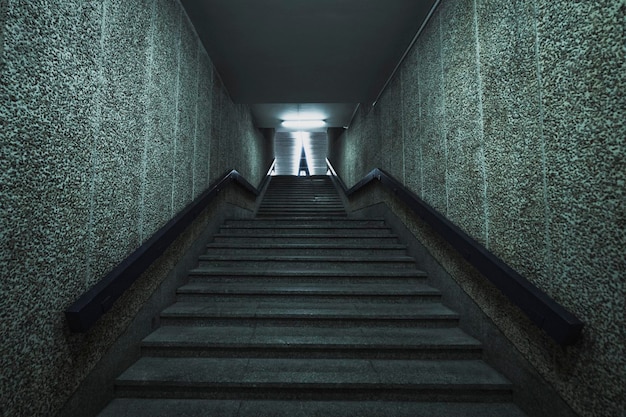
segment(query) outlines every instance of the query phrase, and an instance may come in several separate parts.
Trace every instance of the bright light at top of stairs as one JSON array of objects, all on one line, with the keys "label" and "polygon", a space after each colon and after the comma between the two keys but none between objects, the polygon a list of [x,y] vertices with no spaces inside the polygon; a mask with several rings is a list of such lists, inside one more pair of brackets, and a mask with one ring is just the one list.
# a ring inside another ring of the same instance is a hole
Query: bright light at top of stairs
[{"label": "bright light at top of stairs", "polygon": [[326,122],[323,120],[286,120],[282,122],[282,126],[286,128],[309,129],[320,128],[326,126]]}]

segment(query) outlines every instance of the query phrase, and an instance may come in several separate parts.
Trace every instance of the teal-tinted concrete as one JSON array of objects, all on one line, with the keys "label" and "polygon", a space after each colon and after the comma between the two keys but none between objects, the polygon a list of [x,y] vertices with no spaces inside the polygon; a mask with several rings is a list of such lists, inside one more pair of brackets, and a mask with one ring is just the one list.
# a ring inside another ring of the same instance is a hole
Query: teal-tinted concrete
[{"label": "teal-tinted concrete", "polygon": [[[115,396],[99,415],[135,413],[138,417],[155,412],[148,402],[142,410],[135,408],[142,399],[151,399],[168,409],[165,398],[182,400],[171,414],[220,415],[222,400],[241,401],[237,416],[252,416],[271,411],[247,408],[248,401],[275,400],[271,413],[279,415],[298,409],[301,415],[328,415],[405,416],[409,412],[473,416],[476,407],[458,402],[484,403],[480,410],[487,415],[524,415],[512,403],[517,393],[505,376],[482,359],[482,344],[457,326],[464,317],[443,304],[440,292],[426,283],[427,276],[413,258],[404,254],[389,257],[388,247],[398,245],[398,236],[380,217],[355,219],[326,213],[327,202],[340,198],[329,177],[273,177],[269,183],[255,219],[232,219],[223,224],[189,275],[189,281],[177,289],[175,302],[166,304],[159,317],[161,327],[143,339],[137,359],[115,377]],[[312,237],[324,237],[324,245],[348,248],[353,254],[310,254],[319,245],[311,242]],[[362,400],[385,402],[386,412],[370,403],[368,409],[361,408]],[[279,214],[265,210],[280,200],[287,207]],[[232,246],[228,253],[214,254],[213,248],[226,242]],[[276,254],[277,241],[292,254]],[[198,399],[218,400],[202,403],[207,409],[198,409]],[[305,218],[297,207],[309,210]],[[346,236],[359,238],[343,243]],[[533,413],[537,416],[562,414]]]},{"label": "teal-tinted concrete", "polygon": [[[563,351],[531,327],[472,272],[463,271],[420,223],[382,192],[353,200],[354,207],[363,207],[384,199],[462,286],[576,412],[582,415],[619,415],[624,408],[624,343],[624,249],[626,245],[625,180],[626,101],[622,92],[626,86],[624,25],[626,5],[616,1],[584,2],[527,0],[509,4],[488,0],[443,0],[373,111],[364,105],[346,133],[332,144],[330,160],[349,187],[376,166],[389,172],[586,323],[582,342]],[[370,126],[380,125],[380,139],[370,144],[365,138]],[[394,113],[402,116],[402,129],[383,119]],[[397,130],[403,131],[402,150],[386,144],[398,141]]]},{"label": "teal-tinted concrete", "polygon": [[110,319],[85,336],[70,335],[67,331],[62,310],[147,239],[228,168],[236,168],[256,186],[270,163],[264,139],[254,127],[247,107],[232,104],[180,3],[168,0],[150,1],[11,1],[1,0],[0,7],[0,312],[1,415],[54,415],[120,333],[174,261],[169,260],[117,304]]}]

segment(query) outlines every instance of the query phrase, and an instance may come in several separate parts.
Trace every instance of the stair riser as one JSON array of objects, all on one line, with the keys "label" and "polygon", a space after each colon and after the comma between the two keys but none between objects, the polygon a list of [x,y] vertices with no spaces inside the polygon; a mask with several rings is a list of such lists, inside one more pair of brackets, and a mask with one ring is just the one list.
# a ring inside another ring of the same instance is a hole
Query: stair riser
[{"label": "stair riser", "polygon": [[230,260],[199,260],[198,264],[200,268],[235,268],[256,269],[264,271],[283,271],[287,270],[300,271],[318,270],[339,271],[346,269],[353,271],[379,271],[382,273],[389,270],[403,270],[415,268],[415,262],[397,262],[375,261],[288,261],[270,260],[266,261],[244,260],[228,259]]},{"label": "stair riser", "polygon": [[275,195],[283,195],[307,193],[315,193],[324,196],[330,196],[337,195],[337,192],[333,184],[328,183],[310,184],[295,184],[285,182],[287,183],[273,183],[269,186],[266,194]]},{"label": "stair riser", "polygon": [[338,200],[333,200],[317,201],[313,198],[302,198],[298,199],[292,199],[288,202],[280,201],[279,200],[273,201],[271,200],[263,202],[260,206],[261,209],[271,209],[275,208],[296,209],[327,208],[344,209],[343,204]]},{"label": "stair riser", "polygon": [[[209,247],[205,253],[205,255],[217,256],[222,255],[232,255],[234,252],[243,257],[250,256],[338,256],[361,257],[370,255],[372,249],[348,248],[324,248],[304,247],[300,248],[296,247],[291,248],[287,247],[281,248],[222,248]],[[406,256],[406,249],[400,248],[398,249],[379,249],[375,252],[381,257],[385,257]]]},{"label": "stair riser", "polygon": [[[108,407],[100,417],[167,417],[175,415],[193,416],[266,417],[305,417],[309,416],[356,417],[419,417],[452,417],[456,416],[471,417],[527,417],[524,413],[511,403],[493,402],[487,404],[460,402],[423,403],[410,401],[403,403],[384,401],[269,401],[250,400],[246,401],[230,400],[221,401],[207,400],[156,400],[157,404],[140,399],[121,399]],[[127,410],[141,410],[141,412],[135,411],[127,414]]]},{"label": "stair riser", "polygon": [[295,294],[272,295],[262,294],[240,295],[242,294],[205,294],[179,293],[177,296],[177,301],[185,302],[190,301],[198,301],[203,302],[210,301],[241,301],[242,303],[249,302],[266,302],[271,303],[276,302],[285,303],[286,301],[295,303],[294,308],[298,308],[297,303],[315,302],[322,303],[326,302],[335,303],[339,300],[347,302],[370,302],[374,304],[381,303],[413,304],[437,302],[441,301],[441,295],[352,295],[348,296],[344,295],[317,295]]},{"label": "stair riser", "polygon": [[294,210],[315,211],[333,209],[341,211],[345,211],[345,207],[341,204],[337,203],[320,203],[308,202],[302,201],[304,202],[295,202],[291,204],[280,203],[270,204],[261,204],[259,208],[260,211],[269,210],[278,210],[285,209],[288,211]]},{"label": "stair riser", "polygon": [[240,228],[232,227],[222,227],[219,234],[228,235],[240,235],[245,236],[268,235],[293,235],[322,234],[327,235],[331,238],[337,235],[344,236],[359,236],[363,235],[367,236],[384,237],[391,235],[391,231],[386,228],[335,228],[331,227],[327,228],[315,227],[306,228],[300,227],[247,227]]},{"label": "stair riser", "polygon": [[304,193],[302,194],[294,194],[276,195],[266,196],[261,204],[262,207],[274,205],[279,206],[279,205],[290,206],[301,204],[310,206],[313,205],[317,206],[327,204],[334,204],[342,207],[342,201],[337,197],[322,197],[320,193]]},{"label": "stair riser", "polygon": [[284,196],[306,194],[318,195],[324,197],[332,197],[337,195],[337,192],[333,185],[329,184],[318,184],[309,186],[303,185],[295,186],[291,184],[274,184],[269,187],[266,194],[271,196],[278,195]]},{"label": "stair riser", "polygon": [[301,194],[299,195],[273,196],[266,197],[261,204],[261,207],[270,206],[292,206],[296,205],[309,206],[320,206],[328,204],[331,204],[343,207],[342,201],[338,197],[328,198],[320,197],[320,195],[312,194]]},{"label": "stair riser", "polygon": [[268,219],[281,218],[286,216],[290,216],[296,218],[300,217],[321,216],[329,216],[339,218],[348,216],[346,214],[338,211],[316,212],[311,211],[305,212],[297,212],[279,211],[274,212],[258,212],[257,217],[261,219]]},{"label": "stair riser", "polygon": [[345,208],[340,205],[334,205],[316,204],[314,205],[306,203],[308,204],[294,205],[287,205],[263,206],[263,205],[259,207],[259,213],[272,212],[278,212],[282,211],[291,212],[307,212],[322,213],[326,211],[331,212],[341,213],[342,215],[346,215]]},{"label": "stair riser", "polygon": [[332,182],[325,180],[327,179],[315,180],[310,182],[302,181],[302,178],[288,179],[285,181],[277,180],[276,177],[272,179],[268,188],[268,193],[281,192],[299,192],[323,190],[325,194],[333,193],[336,194],[337,192]]},{"label": "stair riser", "polygon": [[232,283],[256,285],[260,282],[265,282],[277,284],[323,284],[331,280],[333,284],[374,284],[387,285],[408,284],[413,283],[415,284],[426,283],[427,278],[419,276],[412,277],[392,278],[366,277],[353,276],[339,277],[313,277],[293,275],[283,276],[271,276],[267,277],[261,276],[235,275],[225,275],[193,274],[188,281],[191,283],[201,282],[216,283]]},{"label": "stair riser", "polygon": [[[177,289],[177,302],[164,309],[158,319],[160,327],[142,340],[140,359],[117,378],[115,386],[116,405],[108,411],[110,415],[211,415],[352,416],[387,416],[520,415],[516,413],[482,413],[470,406],[512,403],[512,385],[482,360],[481,343],[459,329],[459,315],[442,304],[440,292],[428,285],[425,273],[417,269],[417,265],[382,219],[350,219],[329,176],[304,178],[273,176],[255,219],[226,221],[198,261],[197,268],[189,272],[189,282]],[[465,413],[467,405],[476,412]]]},{"label": "stair riser", "polygon": [[312,226],[317,227],[327,227],[331,228],[348,227],[352,228],[367,227],[374,227],[378,228],[386,226],[384,220],[345,220],[323,219],[316,219],[298,220],[288,219],[262,220],[256,219],[258,220],[228,220],[224,225],[228,227],[239,227],[243,228],[248,227],[281,227],[286,226],[308,228]]},{"label": "stair riser", "polygon": [[262,218],[283,217],[287,216],[298,217],[323,216],[337,217],[339,218],[347,216],[346,212],[342,210],[330,210],[332,209],[324,210],[290,210],[278,209],[276,210],[259,210],[257,215]]},{"label": "stair riser", "polygon": [[328,196],[337,195],[337,191],[332,183],[328,182],[299,183],[295,184],[291,182],[279,182],[279,183],[272,181],[269,186],[267,194],[281,193],[279,194],[298,193],[315,192],[320,193],[320,195]]},{"label": "stair riser", "polygon": [[326,182],[325,180],[317,181],[313,181],[309,183],[298,181],[278,181],[274,178],[271,182],[268,188],[268,193],[287,193],[294,192],[294,193],[310,191],[323,191],[323,194],[336,194],[337,192],[332,182]]},{"label": "stair riser", "polygon": [[330,203],[322,203],[318,204],[310,202],[300,202],[302,203],[286,204],[282,203],[278,204],[264,204],[260,205],[259,209],[260,211],[271,210],[280,210],[284,209],[288,211],[296,210],[311,211],[317,211],[333,209],[334,210],[345,211],[344,206],[340,204]]},{"label": "stair riser", "polygon": [[266,195],[281,195],[285,196],[303,194],[313,194],[318,195],[324,197],[332,197],[338,194],[335,188],[331,185],[302,186],[295,188],[287,183],[281,187],[277,187],[275,183],[273,186],[270,186]]},{"label": "stair riser", "polygon": [[274,194],[266,195],[262,201],[261,206],[270,205],[283,205],[306,204],[310,206],[313,205],[333,204],[342,205],[342,202],[340,198],[336,196],[324,196],[322,192],[306,192],[308,193],[292,194]]},{"label": "stair riser", "polygon": [[261,206],[270,205],[287,205],[302,204],[313,205],[334,204],[341,205],[342,203],[341,199],[337,196],[324,196],[322,192],[304,192],[306,193],[292,194],[287,193],[266,195],[261,203]]},{"label": "stair riser", "polygon": [[379,401],[385,400],[394,401],[451,402],[497,402],[512,401],[512,395],[510,389],[495,390],[486,390],[479,387],[464,387],[456,388],[445,386],[435,387],[412,388],[400,385],[395,388],[385,384],[370,386],[355,385],[351,387],[347,384],[329,384],[332,386],[318,387],[313,384],[304,384],[298,387],[293,384],[287,384],[276,386],[270,386],[248,385],[244,383],[231,386],[223,384],[216,384],[212,386],[200,386],[186,385],[182,386],[168,385],[164,382],[159,384],[139,386],[126,386],[118,384],[115,389],[117,397],[150,398],[245,399],[282,400],[324,400]]},{"label": "stair riser", "polygon": [[275,243],[287,244],[291,243],[296,244],[322,244],[332,242],[337,244],[350,245],[357,245],[360,243],[370,245],[377,242],[384,244],[393,244],[397,243],[397,237],[392,235],[382,236],[346,236],[342,235],[330,236],[328,235],[322,236],[312,234],[303,236],[288,236],[290,235],[272,237],[257,235],[259,236],[237,236],[215,235],[214,242],[218,243],[241,244],[277,244]]},{"label": "stair riser", "polygon": [[260,326],[289,326],[330,327],[339,328],[372,327],[389,326],[407,328],[450,328],[458,326],[458,319],[450,318],[445,318],[437,319],[433,318],[417,319],[390,319],[378,318],[356,319],[318,318],[314,317],[286,318],[262,317],[171,317],[161,316],[160,321],[162,326],[230,326],[234,325],[251,327]]},{"label": "stair riser", "polygon": [[244,358],[261,358],[304,359],[308,358],[317,359],[384,359],[427,360],[475,360],[481,358],[481,350],[468,348],[452,348],[445,346],[430,349],[414,348],[403,346],[394,347],[384,346],[351,347],[337,346],[304,346],[291,344],[286,346],[274,345],[242,346],[221,346],[217,345],[196,347],[176,346],[142,346],[141,350],[142,356],[159,357],[177,357],[186,358],[191,357]]},{"label": "stair riser", "polygon": [[328,203],[342,204],[342,200],[337,196],[326,196],[324,191],[306,191],[308,192],[296,193],[276,193],[266,194],[261,204],[261,205],[274,204],[286,204],[284,205],[303,203],[311,205],[316,205]]}]

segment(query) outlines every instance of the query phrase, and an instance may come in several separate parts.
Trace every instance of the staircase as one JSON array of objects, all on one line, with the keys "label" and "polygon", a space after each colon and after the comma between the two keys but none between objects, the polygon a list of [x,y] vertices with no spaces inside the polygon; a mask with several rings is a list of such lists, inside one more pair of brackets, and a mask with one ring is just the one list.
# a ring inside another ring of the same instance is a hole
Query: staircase
[{"label": "staircase", "polygon": [[458,314],[441,304],[439,292],[427,284],[425,275],[382,219],[348,219],[329,177],[273,177],[255,220],[227,220],[189,276],[189,282],[178,290],[177,302],[162,311],[160,327],[143,341],[141,358],[115,380],[116,398],[101,412],[100,417],[141,416],[285,416],[294,417],[317,416],[432,416],[524,416],[512,402],[512,387],[506,379],[481,360],[481,344],[458,328]]},{"label": "staircase", "polygon": [[261,218],[312,216],[341,217],[347,217],[342,201],[328,176],[299,177],[295,176],[274,176],[271,181],[257,214]]}]

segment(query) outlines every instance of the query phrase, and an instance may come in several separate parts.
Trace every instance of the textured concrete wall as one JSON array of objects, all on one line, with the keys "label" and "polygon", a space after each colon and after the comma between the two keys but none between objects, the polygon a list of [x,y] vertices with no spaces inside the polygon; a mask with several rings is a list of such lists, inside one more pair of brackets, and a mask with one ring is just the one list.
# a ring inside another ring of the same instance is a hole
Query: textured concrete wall
[{"label": "textured concrete wall", "polygon": [[[431,243],[431,251],[455,275],[466,292],[472,296],[565,399],[581,416],[620,415],[625,407],[626,365],[624,323],[625,300],[626,196],[626,129],[625,4],[621,1],[563,1],[532,0],[509,2],[490,0],[443,0],[408,56],[396,78],[372,111],[361,110],[344,136],[333,142],[331,159],[347,185],[352,185],[373,167],[384,168],[586,323],[582,342],[565,350],[555,346],[497,298],[492,289],[457,270],[439,244]],[[430,237],[416,226],[415,233],[428,242]],[[401,218],[408,218],[394,202],[390,204]],[[378,133],[381,137],[369,143],[369,138]],[[373,201],[358,201],[365,206]],[[398,115],[403,123],[397,128]]]},{"label": "textured concrete wall", "polygon": [[53,415],[128,323],[134,310],[157,284],[136,286],[114,323],[107,319],[86,336],[68,334],[62,311],[198,195],[227,168],[236,168],[253,183],[258,184],[270,160],[262,136],[254,129],[247,107],[233,105],[179,2],[168,0],[100,0],[12,1],[0,0],[0,336],[0,414],[4,416]]}]

